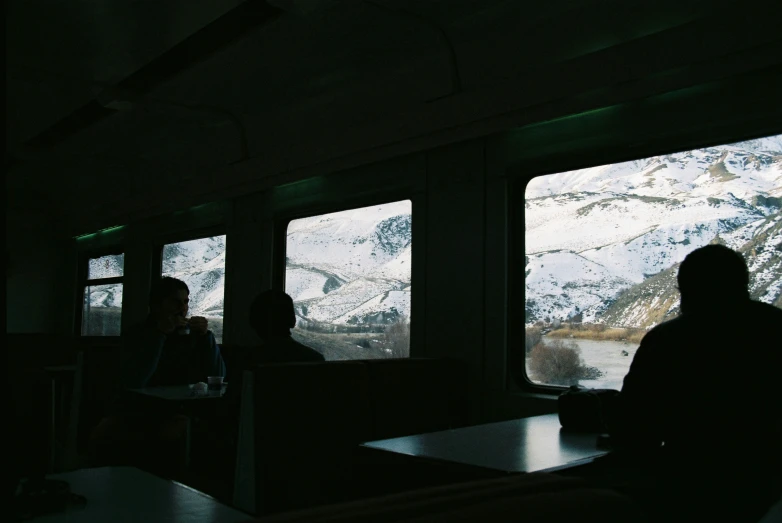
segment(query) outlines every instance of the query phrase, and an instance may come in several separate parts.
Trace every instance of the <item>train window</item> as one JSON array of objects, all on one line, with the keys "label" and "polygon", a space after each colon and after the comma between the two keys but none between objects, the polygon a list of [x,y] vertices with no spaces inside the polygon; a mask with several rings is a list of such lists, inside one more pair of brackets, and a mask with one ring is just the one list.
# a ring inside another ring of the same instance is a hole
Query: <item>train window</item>
[{"label": "train window", "polygon": [[81,324],[81,336],[119,336],[121,332],[121,324],[124,266],[124,253],[87,258],[86,263],[86,278],[83,285]]},{"label": "train window", "polygon": [[190,293],[189,316],[205,316],[209,323],[209,328],[213,333],[218,343],[222,343],[223,333],[225,269],[226,249],[226,235],[221,235],[163,245],[161,276],[170,276],[184,281],[188,286]]},{"label": "train window", "polygon": [[410,338],[412,226],[412,204],[410,200],[389,203],[293,220],[287,226],[285,289],[294,301],[297,323],[291,334],[296,340],[319,351],[328,360],[400,358],[409,356]]},{"label": "train window", "polygon": [[649,328],[678,314],[680,305],[675,281],[679,264],[690,251],[710,243],[722,243],[742,253],[750,270],[751,298],[781,306],[782,282],[782,135],[535,177],[527,185],[525,195],[525,356],[527,377],[535,384],[568,386],[572,384],[619,389],[642,337]]}]

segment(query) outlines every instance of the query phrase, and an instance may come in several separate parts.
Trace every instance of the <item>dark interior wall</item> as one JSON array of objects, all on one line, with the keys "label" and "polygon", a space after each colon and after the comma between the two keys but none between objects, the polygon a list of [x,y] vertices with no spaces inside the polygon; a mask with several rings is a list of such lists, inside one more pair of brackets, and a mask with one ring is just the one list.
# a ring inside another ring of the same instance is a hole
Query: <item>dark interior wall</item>
[{"label": "dark interior wall", "polygon": [[[495,138],[464,142],[367,166],[319,176],[191,210],[185,210],[126,225],[124,230],[77,241],[77,249],[83,253],[98,252],[114,244],[125,245],[126,273],[123,309],[124,328],[144,317],[150,278],[158,269],[156,255],[161,244],[221,231],[227,234],[225,343],[253,344],[258,341],[246,322],[247,310],[257,292],[283,281],[285,229],[289,219],[404,199],[413,200],[413,291],[412,354],[419,357],[456,357],[468,362],[472,420],[481,420],[485,362],[491,360],[495,374],[504,372],[503,311],[485,312],[487,281],[502,294],[505,273],[485,263],[487,247],[495,252],[505,250],[501,208],[493,207],[492,235],[487,235],[486,180],[491,176],[494,201],[505,199],[501,160],[496,158],[488,173],[487,148],[497,149]],[[76,286],[69,297],[62,295],[62,307],[75,303]],[[490,346],[483,340],[487,329],[493,332]]]},{"label": "dark interior wall", "polygon": [[[128,224],[121,232],[73,242],[82,253],[119,244],[125,245],[127,271],[123,321],[124,326],[144,318],[150,278],[157,269],[154,258],[161,244],[217,233],[228,234],[225,342],[247,344],[257,342],[246,321],[246,311],[256,293],[280,281],[286,224],[289,219],[406,198],[413,198],[414,272],[412,355],[417,356],[455,356],[468,361],[473,422],[512,418],[554,411],[557,405],[552,396],[527,394],[510,371],[513,340],[505,330],[514,325],[509,293],[513,246],[508,243],[509,228],[518,205],[511,188],[535,174],[633,158],[700,145],[748,137],[754,133],[775,132],[773,118],[762,109],[775,104],[779,75],[767,75],[728,85],[725,89],[699,91],[626,106],[622,109],[593,112],[470,141],[466,141],[348,169],[323,167],[320,174],[206,205],[187,208]],[[13,233],[16,244],[27,242],[30,256],[49,254],[46,262],[37,262],[50,283],[55,280],[56,262],[45,240],[45,220],[39,219]],[[55,309],[62,312],[75,305],[76,285],[66,292],[59,292]],[[26,297],[35,304],[51,291],[41,283],[36,297]],[[75,273],[76,257],[66,261],[66,272]],[[9,303],[24,303],[25,297],[9,293]],[[715,109],[723,117],[718,123],[708,119]],[[736,92],[742,95],[743,105],[731,104]]]},{"label": "dark interior wall", "polygon": [[427,356],[460,358],[468,363],[471,411],[474,419],[479,419],[485,353],[483,336],[486,325],[483,313],[485,297],[485,213],[485,140],[476,140],[434,150],[427,154],[427,238],[424,247],[426,272],[422,290],[416,284],[415,291],[425,292],[427,300],[424,316],[426,330],[425,345],[417,347]]},{"label": "dark interior wall", "polygon": [[[53,284],[65,281],[58,274],[76,274],[76,255],[60,256],[74,245],[83,253],[119,244],[125,245],[127,274],[123,321],[126,326],[144,317],[150,277],[156,270],[154,256],[161,244],[219,232],[228,234],[225,341],[232,343],[255,343],[256,339],[246,323],[246,311],[255,294],[277,282],[287,219],[412,197],[413,201],[414,253],[413,356],[456,356],[468,361],[473,423],[556,411],[554,397],[526,393],[508,371],[513,342],[506,333],[514,314],[509,309],[510,246],[507,241],[514,203],[510,185],[523,182],[534,174],[632,158],[747,137],[754,133],[779,132],[770,113],[762,109],[776,103],[780,74],[743,78],[721,90],[706,90],[628,105],[625,109],[588,112],[582,116],[551,121],[518,130],[387,159],[346,170],[325,165],[319,173],[261,191],[249,192],[204,206],[186,208],[129,224],[122,232],[62,244],[62,249],[52,248],[49,239],[56,236],[42,213],[9,214],[9,246],[31,260],[29,266],[14,276],[12,265],[7,294],[10,333],[12,308],[17,309],[15,328],[51,332],[52,311],[73,311],[78,291],[74,283],[67,289]],[[718,123],[709,118],[715,109],[722,116]],[[39,307],[53,296],[57,305]],[[24,303],[38,308],[27,314]],[[738,92],[743,104],[733,104]],[[547,114],[556,115],[556,106]]]},{"label": "dark interior wall", "polygon": [[[164,125],[173,108],[154,119],[135,114],[145,125],[123,127],[134,113],[96,127],[71,143],[88,149],[115,126],[122,131],[105,153],[111,160],[130,155],[120,144],[146,151],[152,146],[135,140],[145,136],[162,154],[179,143],[178,155],[162,157],[173,170],[151,169],[143,163],[128,164],[128,174],[115,182],[139,188],[121,202],[105,201],[106,213],[88,216],[96,228],[115,224],[109,208],[129,204],[126,236],[79,241],[82,253],[121,241],[126,247],[126,288],[123,321],[125,326],[144,317],[150,276],[157,270],[151,261],[160,243],[185,240],[213,227],[228,234],[225,340],[231,343],[255,343],[255,337],[246,324],[246,311],[255,294],[276,282],[284,220],[396,199],[414,197],[414,248],[413,356],[460,356],[470,364],[474,421],[516,417],[555,410],[551,397],[527,396],[509,375],[508,300],[508,223],[505,208],[509,198],[508,178],[527,180],[531,175],[633,158],[772,131],[770,112],[779,109],[780,65],[772,57],[780,42],[764,46],[761,37],[743,38],[754,31],[749,25],[723,34],[714,50],[698,47],[701,41],[713,40],[712,26],[705,22],[633,43],[582,55],[563,63],[542,64],[528,75],[517,71],[425,103],[404,97],[415,88],[389,83],[384,92],[406,99],[396,105],[360,85],[339,93],[344,103],[334,105],[326,95],[323,106],[301,108],[294,119],[281,118],[288,131],[266,126],[267,116],[258,108],[245,114],[252,157],[238,164],[217,168],[213,155],[224,154],[235,160],[236,128],[223,124],[225,143],[204,134],[203,142]],[[59,274],[75,274],[76,259],[58,260],[70,247],[51,249],[45,218],[8,229],[13,262],[17,249],[31,266],[8,280],[8,329],[49,331],[62,323],[68,328],[78,288],[58,290]],[[254,84],[230,80],[237,63],[216,60],[203,66],[224,84],[252,91]],[[206,85],[196,69],[158,94],[175,100],[193,86]],[[673,104],[680,89],[736,77],[714,93],[702,92]],[[447,95],[444,75],[428,70],[415,87]],[[173,189],[151,194],[149,180]],[[619,102],[628,102],[628,111],[601,110]],[[224,202],[196,210],[187,207],[207,201]],[[465,55],[478,65],[486,53]],[[368,106],[383,117],[365,118]],[[597,110],[593,119],[572,116]],[[649,100],[658,93],[669,93],[656,103]],[[534,55],[538,49],[527,47],[525,52]],[[96,164],[96,174],[107,167]],[[223,101],[244,99],[226,96]]]},{"label": "dark interior wall", "polygon": [[6,288],[6,333],[58,333],[69,332],[70,326],[68,312],[59,310],[63,292],[70,294],[75,280],[75,273],[71,274],[74,252],[70,249],[68,240],[64,237],[57,220],[41,210],[8,208],[6,212],[6,248],[9,258]]},{"label": "dark interior wall", "polygon": [[[347,170],[328,173],[208,205],[174,212],[130,224],[119,232],[78,241],[80,252],[97,252],[113,244],[125,245],[126,273],[122,323],[126,327],[144,317],[150,278],[158,269],[156,255],[161,244],[219,232],[227,234],[225,322],[224,338],[226,343],[251,344],[258,343],[246,320],[250,303],[259,291],[282,283],[286,224],[290,219],[409,198],[413,203],[413,252],[412,355],[419,357],[457,357],[468,363],[471,421],[479,422],[553,411],[556,403],[547,398],[532,400],[519,395],[512,401],[500,401],[508,392],[506,335],[506,239],[505,206],[507,192],[505,155],[500,135],[455,144]],[[62,298],[73,302],[73,295]]]},{"label": "dark interior wall", "polygon": [[[358,2],[355,13],[346,7],[345,17],[360,34],[348,33],[331,18],[319,21],[284,16],[274,24],[210,56],[131,103],[132,107],[70,137],[61,147],[52,167],[74,173],[55,182],[57,191],[75,193],[85,211],[74,234],[110,225],[116,216],[146,217],[178,209],[180,204],[234,197],[266,188],[272,176],[286,179],[312,176],[426,150],[597,107],[607,99],[642,99],[649,95],[778,64],[779,45],[768,26],[780,7],[770,13],[728,1],[685,3],[666,0],[637,6],[621,2],[547,2],[533,8],[523,2],[486,2],[467,7],[417,6],[441,22],[452,44],[453,57],[435,29],[414,19]],[[128,197],[116,202],[95,197],[104,173]],[[179,195],[183,187],[188,194],[172,207],[171,198],[150,194],[151,185]],[[31,164],[23,179],[34,185],[47,171]],[[469,16],[472,9],[487,10],[479,17]],[[202,104],[219,110],[196,109]]]}]

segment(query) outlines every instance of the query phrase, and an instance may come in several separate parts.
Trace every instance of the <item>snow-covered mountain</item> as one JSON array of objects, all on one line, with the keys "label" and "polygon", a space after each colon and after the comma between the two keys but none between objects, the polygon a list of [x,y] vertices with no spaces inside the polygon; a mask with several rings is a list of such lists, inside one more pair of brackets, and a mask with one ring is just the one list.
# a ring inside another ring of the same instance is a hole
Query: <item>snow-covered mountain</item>
[{"label": "snow-covered mountain", "polygon": [[[294,300],[300,326],[311,324],[345,327],[364,325],[386,325],[410,316],[411,268],[411,204],[409,200],[291,221],[287,232],[286,291]],[[163,251],[163,274],[181,279],[190,287],[190,314],[211,317],[223,317],[226,236],[218,236],[168,245]],[[121,307],[122,285],[113,285],[93,290],[90,296],[92,307]]]},{"label": "snow-covered mountain", "polygon": [[[163,276],[170,276],[183,280],[190,288],[190,315],[201,315],[209,317],[223,317],[225,269],[225,254],[226,236],[217,236],[167,245],[163,251]],[[114,285],[91,287],[90,302],[91,307],[121,307],[122,303],[123,285]],[[91,261],[101,261],[100,270],[96,269],[94,275],[90,264],[91,277],[122,276],[121,255]]]},{"label": "snow-covered mountain", "polygon": [[[97,279],[119,277],[124,274],[124,254],[118,254],[116,255],[109,255],[90,259],[88,263],[88,279]],[[111,285],[99,285],[89,287],[89,291],[88,300],[91,307],[97,307],[116,308],[121,307],[123,294],[123,289],[122,285],[109,284]]]},{"label": "snow-covered mountain", "polygon": [[390,324],[410,315],[411,264],[412,241],[411,232],[412,209],[410,200],[397,202],[296,220],[290,223],[287,233],[286,291],[294,300],[300,325],[323,324],[338,326]]},{"label": "snow-covered mountain", "polygon": [[745,254],[751,274],[753,297],[779,305],[782,282],[780,211],[782,207],[782,135],[760,139],[538,177],[528,184],[525,201],[526,235],[526,276],[527,296],[526,321],[566,319],[582,313],[583,321],[603,321],[612,325],[650,326],[679,311],[675,288],[675,270],[688,252],[712,242],[721,242]]},{"label": "snow-covered mountain", "polygon": [[199,315],[209,317],[222,317],[224,310],[224,295],[226,252],[226,236],[223,235],[167,245],[163,251],[163,275],[180,279],[188,285],[190,292],[190,315]]}]

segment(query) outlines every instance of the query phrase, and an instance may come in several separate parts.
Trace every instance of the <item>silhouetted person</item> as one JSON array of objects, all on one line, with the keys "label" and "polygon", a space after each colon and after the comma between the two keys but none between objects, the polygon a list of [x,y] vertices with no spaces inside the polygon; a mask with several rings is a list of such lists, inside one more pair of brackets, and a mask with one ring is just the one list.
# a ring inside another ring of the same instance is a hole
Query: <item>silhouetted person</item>
[{"label": "silhouetted person", "polygon": [[290,330],[295,327],[296,319],[292,298],[284,292],[277,290],[266,290],[256,296],[249,310],[249,323],[260,339],[261,344],[253,347],[230,347],[232,357],[231,375],[229,380],[229,391],[231,395],[239,393],[242,372],[261,364],[300,362],[313,362],[324,361],[324,357],[317,351],[299,343],[292,338]]},{"label": "silhouetted person", "polygon": [[168,276],[153,283],[149,300],[150,314],[145,322],[130,329],[123,341],[127,358],[123,367],[122,383],[127,388],[137,388],[160,385],[183,385],[206,381],[207,376],[224,376],[226,369],[213,333],[209,331],[206,318],[195,316],[187,318],[189,306],[189,289],[183,281]]},{"label": "silhouetted person", "polygon": [[290,330],[296,325],[295,309],[291,297],[282,291],[268,290],[261,293],[254,299],[249,312],[249,323],[260,339],[260,345],[245,347],[225,347],[229,365],[228,387],[220,413],[223,417],[221,423],[212,429],[213,446],[221,450],[212,456],[216,462],[213,468],[221,475],[233,479],[233,466],[235,462],[243,384],[244,371],[250,371],[258,365],[303,362],[321,362],[325,359],[320,353],[295,341],[291,336]]},{"label": "silhouetted person", "polygon": [[257,349],[259,362],[268,363],[318,361],[324,361],[324,357],[318,352],[295,341],[291,336],[290,330],[296,326],[295,312],[292,298],[284,292],[276,290],[268,290],[258,294],[250,308],[249,321],[251,326],[261,340],[261,344]]},{"label": "silhouetted person", "polygon": [[648,331],[643,339],[624,382],[620,397],[620,412],[612,431],[612,440],[647,471],[651,479],[648,503],[669,520],[673,517],[694,521],[757,521],[780,496],[780,471],[782,467],[782,399],[777,385],[782,367],[782,309],[749,299],[747,267],[741,255],[721,245],[710,245],[691,252],[680,265],[678,283],[681,296],[681,315]]},{"label": "silhouetted person", "polygon": [[[142,388],[148,386],[185,385],[205,380],[209,376],[224,376],[226,368],[212,332],[208,330],[207,319],[200,317],[187,318],[189,302],[189,289],[182,280],[166,277],[153,283],[149,300],[150,313],[146,321],[130,329],[123,339],[124,359],[118,383],[120,389]],[[134,397],[120,391],[111,416],[103,419],[93,431],[91,438],[93,459],[99,464],[132,464],[142,466],[166,476],[175,475],[183,463],[185,439],[188,419],[171,411],[163,410],[151,411],[138,403]]]},{"label": "silhouetted person", "polygon": [[226,398],[231,412],[230,416],[238,418],[243,373],[261,364],[303,362],[324,362],[324,357],[318,352],[295,341],[291,336],[290,331],[296,324],[295,311],[292,298],[284,292],[276,290],[268,290],[260,293],[254,300],[249,310],[249,323],[260,339],[261,344],[253,347],[228,347],[231,365],[228,388]]}]

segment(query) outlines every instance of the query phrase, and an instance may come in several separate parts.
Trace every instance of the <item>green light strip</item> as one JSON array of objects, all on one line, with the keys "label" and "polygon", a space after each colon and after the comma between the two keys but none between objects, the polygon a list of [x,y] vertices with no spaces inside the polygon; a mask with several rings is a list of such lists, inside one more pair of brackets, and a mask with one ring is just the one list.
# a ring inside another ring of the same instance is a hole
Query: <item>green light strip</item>
[{"label": "green light strip", "polygon": [[324,182],[324,176],[314,176],[316,177],[307,178],[275,186],[273,190],[286,190],[292,188],[298,188],[303,186],[305,187],[310,186],[315,187],[322,186]]},{"label": "green light strip", "polygon": [[214,206],[218,205],[218,202],[210,202],[201,204],[189,207],[189,208],[173,212],[173,216],[179,216],[184,214],[193,213],[197,213],[207,211]]},{"label": "green light strip", "polygon": [[100,234],[104,234],[113,231],[122,229],[126,226],[122,225],[117,226],[113,226],[105,228],[93,233],[89,233],[75,236],[72,238],[78,241],[88,239],[96,236]]},{"label": "green light strip", "polygon": [[525,125],[513,131],[519,131],[526,130],[558,122],[573,120],[587,116],[602,113],[606,113],[617,108],[620,104],[613,105],[592,109],[577,113],[554,118],[547,120]]}]

